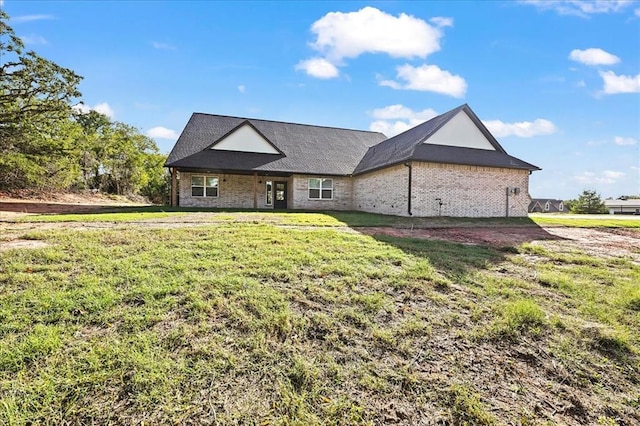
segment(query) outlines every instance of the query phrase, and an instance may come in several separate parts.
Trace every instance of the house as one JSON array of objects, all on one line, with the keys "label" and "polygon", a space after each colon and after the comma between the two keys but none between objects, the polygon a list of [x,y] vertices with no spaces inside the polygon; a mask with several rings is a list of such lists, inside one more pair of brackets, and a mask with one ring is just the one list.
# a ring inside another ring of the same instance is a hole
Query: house
[{"label": "house", "polygon": [[568,212],[565,208],[563,200],[553,199],[534,198],[529,205],[528,211],[531,213],[537,212],[552,213],[564,213]]},{"label": "house", "polygon": [[633,199],[628,199],[604,200],[604,203],[610,214],[633,214],[640,215],[640,199]]},{"label": "house", "polygon": [[505,151],[469,107],[465,104],[391,138],[381,133],[254,119],[197,113],[193,114],[168,157],[165,166],[169,168],[172,176],[172,204],[184,206],[227,208],[329,210],[352,210],[404,216],[449,216],[474,217],[525,216],[530,200],[528,192],[529,174],[538,167],[511,156]]}]

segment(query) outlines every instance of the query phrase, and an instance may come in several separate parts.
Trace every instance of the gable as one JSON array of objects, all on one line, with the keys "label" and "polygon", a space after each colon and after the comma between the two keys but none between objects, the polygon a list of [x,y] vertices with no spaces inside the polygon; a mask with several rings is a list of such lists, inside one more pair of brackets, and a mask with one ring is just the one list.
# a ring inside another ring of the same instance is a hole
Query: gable
[{"label": "gable", "polygon": [[464,111],[459,111],[456,115],[447,122],[424,142],[426,144],[441,145],[468,148],[490,150],[495,151],[496,149],[478,127]]},{"label": "gable", "polygon": [[232,131],[209,148],[213,150],[232,151],[255,153],[276,154],[281,154],[278,150],[248,122],[247,122]]}]

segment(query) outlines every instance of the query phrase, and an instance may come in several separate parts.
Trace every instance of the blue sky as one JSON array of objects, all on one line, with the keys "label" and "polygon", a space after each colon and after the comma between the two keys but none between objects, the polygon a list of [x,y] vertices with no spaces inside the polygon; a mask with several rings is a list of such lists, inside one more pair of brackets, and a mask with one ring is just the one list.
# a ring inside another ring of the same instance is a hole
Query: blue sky
[{"label": "blue sky", "polygon": [[136,127],[156,140],[161,150],[168,153],[192,112],[199,112],[381,131],[389,136],[467,102],[510,154],[543,168],[531,176],[530,190],[532,197],[575,198],[584,189],[596,189],[604,198],[640,192],[640,1],[540,1],[478,2],[447,1],[329,2],[282,2],[28,1],[0,0],[0,5],[11,17],[10,23],[27,47],[85,77],[80,87],[85,105]]}]

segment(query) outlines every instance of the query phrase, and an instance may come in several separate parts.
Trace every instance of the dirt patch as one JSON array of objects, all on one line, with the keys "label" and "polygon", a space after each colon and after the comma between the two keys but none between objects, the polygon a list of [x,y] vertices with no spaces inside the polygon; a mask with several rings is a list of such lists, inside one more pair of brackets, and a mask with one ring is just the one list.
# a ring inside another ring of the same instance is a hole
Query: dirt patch
[{"label": "dirt patch", "polygon": [[101,211],[110,208],[124,206],[136,207],[150,205],[141,199],[131,200],[123,196],[116,196],[91,192],[75,193],[34,193],[30,191],[8,192],[0,192],[0,219],[10,219],[29,214],[56,214],[87,213]]},{"label": "dirt patch", "polygon": [[526,242],[530,242],[536,240],[559,240],[567,238],[553,232],[553,229],[549,229],[533,227],[499,227],[498,231],[496,227],[478,228],[440,228],[416,229],[378,228],[378,227],[356,228],[361,232],[368,235],[387,235],[395,237],[444,240],[468,244],[487,245],[497,247],[514,246]]},{"label": "dirt patch", "polygon": [[34,240],[14,239],[16,240],[6,241],[0,242],[0,251],[8,250],[13,249],[28,249],[43,248],[48,246],[48,244],[42,241]]}]

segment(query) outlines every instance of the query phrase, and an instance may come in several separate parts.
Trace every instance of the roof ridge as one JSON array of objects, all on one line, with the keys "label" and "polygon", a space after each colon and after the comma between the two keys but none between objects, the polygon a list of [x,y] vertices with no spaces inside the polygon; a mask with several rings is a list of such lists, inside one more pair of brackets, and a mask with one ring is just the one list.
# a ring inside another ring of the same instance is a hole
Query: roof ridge
[{"label": "roof ridge", "polygon": [[197,112],[193,112],[192,115],[203,115],[237,119],[249,121],[258,121],[302,126],[340,130],[377,134],[387,137],[381,132],[366,130],[354,129],[350,128],[320,125],[316,125],[305,123],[299,123],[288,121],[272,120],[257,118],[244,117],[227,115],[207,113]]}]

